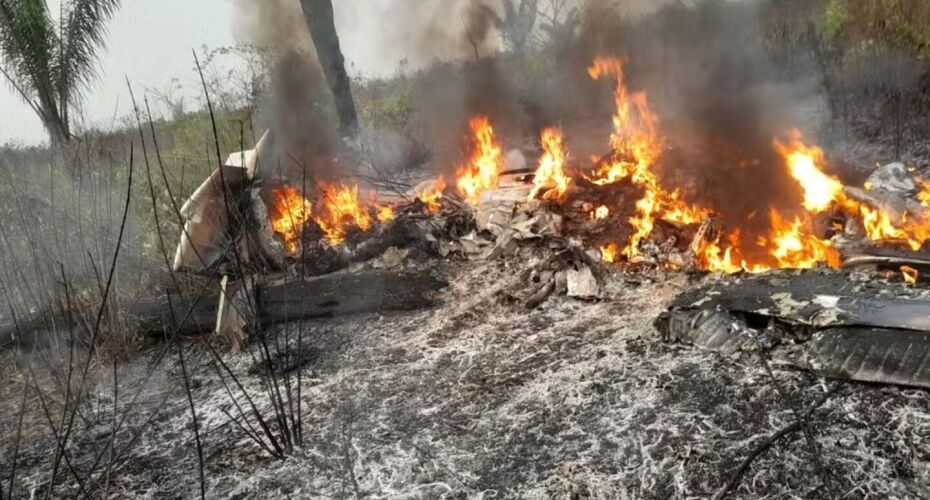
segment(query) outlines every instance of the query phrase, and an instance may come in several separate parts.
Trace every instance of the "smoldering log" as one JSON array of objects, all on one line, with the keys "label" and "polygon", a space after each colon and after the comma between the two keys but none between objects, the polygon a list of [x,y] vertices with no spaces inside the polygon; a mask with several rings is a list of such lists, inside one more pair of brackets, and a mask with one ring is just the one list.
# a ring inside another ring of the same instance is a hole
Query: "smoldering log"
[{"label": "smoldering log", "polygon": [[[356,273],[339,273],[305,279],[266,281],[256,284],[256,319],[260,325],[265,326],[290,321],[368,313],[415,310],[431,306],[434,302],[434,293],[448,284],[426,273],[400,273],[384,271],[365,271]],[[211,291],[206,293],[178,294],[125,304],[119,308],[127,321],[135,327],[138,333],[151,337],[166,337],[176,333],[180,335],[193,335],[215,331],[220,293]],[[47,313],[16,324],[0,325],[0,347],[7,345],[29,346],[34,344],[39,334],[58,325],[66,325],[67,317],[60,314]]]}]

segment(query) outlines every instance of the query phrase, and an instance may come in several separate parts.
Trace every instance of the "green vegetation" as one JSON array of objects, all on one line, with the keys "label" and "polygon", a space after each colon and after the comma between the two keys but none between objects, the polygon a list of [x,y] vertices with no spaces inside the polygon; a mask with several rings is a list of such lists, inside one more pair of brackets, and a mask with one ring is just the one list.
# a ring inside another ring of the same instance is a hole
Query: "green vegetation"
[{"label": "green vegetation", "polygon": [[60,23],[54,19],[45,0],[0,0],[0,72],[14,89],[41,119],[49,134],[51,144],[58,147],[72,139],[69,112],[96,77],[96,51],[104,45],[106,25],[120,5],[120,0],[69,0],[62,5]]}]

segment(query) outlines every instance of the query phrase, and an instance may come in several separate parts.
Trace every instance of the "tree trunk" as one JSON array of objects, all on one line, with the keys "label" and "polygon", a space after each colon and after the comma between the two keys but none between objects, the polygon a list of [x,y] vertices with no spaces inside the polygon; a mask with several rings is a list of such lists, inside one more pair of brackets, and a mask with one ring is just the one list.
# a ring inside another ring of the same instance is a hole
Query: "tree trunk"
[{"label": "tree trunk", "polygon": [[333,93],[342,133],[348,137],[355,138],[358,132],[358,118],[351,90],[350,80],[345,69],[345,64],[334,22],[334,14],[331,0],[300,0],[310,32],[312,38],[316,47],[319,60],[328,83]]}]

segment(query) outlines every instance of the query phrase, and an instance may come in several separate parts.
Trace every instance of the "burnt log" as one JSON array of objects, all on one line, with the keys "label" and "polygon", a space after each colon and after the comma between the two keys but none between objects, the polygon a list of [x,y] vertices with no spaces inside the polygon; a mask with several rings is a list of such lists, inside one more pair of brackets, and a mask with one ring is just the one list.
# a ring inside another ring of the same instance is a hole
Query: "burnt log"
[{"label": "burnt log", "polygon": [[[355,273],[340,273],[304,279],[268,281],[255,283],[255,312],[254,316],[261,327],[290,321],[368,313],[415,310],[431,306],[434,302],[434,293],[448,284],[426,273],[399,273],[384,271],[366,271]],[[152,338],[168,338],[175,334],[187,336],[211,332],[216,328],[220,295],[219,291],[191,294],[175,294],[121,305],[119,309],[123,319],[135,327],[138,333]],[[41,333],[52,330],[67,331],[69,318],[85,312],[76,311],[74,315],[46,312],[16,323],[0,325],[0,347],[34,345]],[[84,335],[74,335],[80,339],[89,339],[85,322],[80,327]]]},{"label": "burnt log", "polygon": [[[368,271],[356,273],[340,273],[310,278],[257,283],[255,287],[255,319],[262,327],[291,321],[378,312],[415,310],[433,305],[432,293],[444,287],[446,283],[427,274],[398,273],[383,271]],[[136,306],[127,313],[137,319],[140,332],[150,335],[160,335],[176,330],[181,334],[190,335],[214,331],[217,320],[219,293],[198,297],[172,297],[170,308],[167,297]]]},{"label": "burnt log", "polygon": [[259,288],[257,298],[260,322],[264,325],[299,320],[376,312],[417,310],[433,304],[433,293],[446,286],[446,283],[429,275],[371,271],[373,272],[337,274],[303,280],[288,281]]}]

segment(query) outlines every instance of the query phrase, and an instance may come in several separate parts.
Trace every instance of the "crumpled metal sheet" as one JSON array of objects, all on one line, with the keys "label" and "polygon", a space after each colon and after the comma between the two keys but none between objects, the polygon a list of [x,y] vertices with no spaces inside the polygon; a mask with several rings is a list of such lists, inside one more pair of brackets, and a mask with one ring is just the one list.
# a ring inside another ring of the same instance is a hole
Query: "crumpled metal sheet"
[{"label": "crumpled metal sheet", "polygon": [[780,273],[727,280],[683,293],[673,303],[656,321],[655,325],[667,341],[687,343],[709,350],[730,354],[762,348],[771,351],[772,356],[782,364],[809,370],[829,376],[853,380],[930,388],[930,297],[926,291],[901,288],[892,291],[890,284],[874,280],[868,282],[852,279],[849,274],[833,272],[804,272],[800,273]]},{"label": "crumpled metal sheet", "polygon": [[887,287],[869,286],[849,280],[845,273],[809,271],[790,275],[769,275],[753,276],[715,284],[686,292],[678,296],[669,308],[673,310],[702,308],[775,317],[784,322],[817,327],[840,326],[865,326],[908,329],[930,331],[930,296],[901,291],[902,295],[891,295]]},{"label": "crumpled metal sheet", "polygon": [[773,358],[776,363],[805,369],[828,376],[860,381],[930,388],[930,336],[925,332],[896,329],[853,327],[827,328],[815,333],[810,340],[802,344],[781,346],[773,352]]}]

